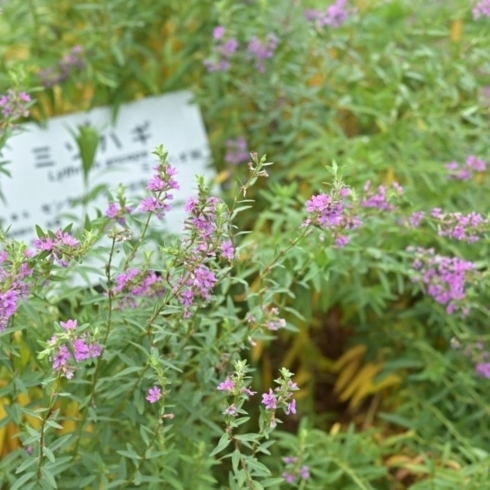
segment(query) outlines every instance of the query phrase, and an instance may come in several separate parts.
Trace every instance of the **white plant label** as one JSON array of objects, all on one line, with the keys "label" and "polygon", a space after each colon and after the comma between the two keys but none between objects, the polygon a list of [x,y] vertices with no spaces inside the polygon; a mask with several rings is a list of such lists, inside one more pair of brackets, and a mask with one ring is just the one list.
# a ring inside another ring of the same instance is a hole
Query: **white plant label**
[{"label": "white plant label", "polygon": [[[195,175],[203,175],[210,180],[214,173],[209,169],[210,155],[207,137],[198,106],[190,103],[192,94],[186,90],[155,97],[151,97],[122,105],[119,110],[115,124],[111,124],[111,110],[107,108],[98,108],[86,113],[77,113],[50,119],[45,127],[30,123],[23,125],[23,130],[9,139],[0,156],[0,160],[10,162],[7,168],[11,174],[11,178],[0,174],[0,186],[6,202],[0,202],[0,216],[3,231],[10,226],[8,236],[30,243],[36,237],[35,225],[54,230],[68,223],[58,216],[69,213],[82,215],[82,207],[72,208],[73,200],[81,197],[84,193],[82,164],[73,132],[78,134],[80,125],[90,125],[101,135],[95,158],[95,162],[88,179],[89,190],[104,183],[115,196],[118,184],[124,184],[128,198],[143,195],[145,185],[152,175],[157,159],[152,153],[157,146],[162,145],[169,153],[169,162],[177,168],[180,190],[174,192],[174,209],[167,214],[164,221],[165,229],[174,232],[180,232],[184,218],[183,204],[187,198],[196,195]],[[103,212],[108,208],[107,196],[101,195],[92,202],[88,211],[98,208]]]}]

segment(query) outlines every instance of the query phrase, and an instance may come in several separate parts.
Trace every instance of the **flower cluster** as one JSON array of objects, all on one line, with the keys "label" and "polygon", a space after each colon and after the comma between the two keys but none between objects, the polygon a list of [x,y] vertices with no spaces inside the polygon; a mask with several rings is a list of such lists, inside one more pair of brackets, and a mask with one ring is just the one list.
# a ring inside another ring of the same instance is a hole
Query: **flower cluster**
[{"label": "flower cluster", "polygon": [[313,195],[305,204],[308,214],[308,218],[303,222],[303,226],[314,225],[322,228],[331,231],[335,239],[335,243],[337,247],[344,247],[348,242],[350,238],[342,233],[347,230],[353,230],[357,228],[361,225],[361,220],[356,216],[350,214],[344,204],[343,199],[349,195],[349,189],[342,187],[337,190],[332,190],[330,194],[323,193],[318,195]]},{"label": "flower cluster", "polygon": [[469,155],[464,164],[460,164],[457,162],[451,162],[445,165],[448,172],[448,178],[452,179],[461,180],[470,180],[475,173],[484,172],[486,169],[486,162],[483,160],[473,155]]},{"label": "flower cluster", "polygon": [[298,478],[298,477],[302,480],[307,480],[310,478],[309,467],[305,465],[301,465],[297,457],[288,456],[282,458],[286,466],[285,470],[282,474],[282,476],[286,482],[290,484],[294,484]]},{"label": "flower cluster", "polygon": [[482,342],[476,342],[476,343],[464,346],[456,339],[452,337],[451,342],[451,347],[456,350],[463,349],[462,351],[463,355],[471,359],[475,366],[475,373],[480,376],[485,378],[490,379],[490,353],[484,349],[484,346]]},{"label": "flower cluster", "polygon": [[242,163],[246,161],[250,158],[247,142],[244,137],[239,137],[235,139],[229,139],[226,143],[226,147],[225,162],[232,165],[236,165]]},{"label": "flower cluster", "polygon": [[416,211],[412,213],[408,219],[408,225],[412,228],[417,228],[421,223],[425,216],[425,212],[423,211]]},{"label": "flower cluster", "polygon": [[142,271],[140,269],[134,268],[120,274],[115,278],[115,285],[113,289],[113,295],[122,294],[127,295],[125,303],[133,307],[137,306],[136,298],[139,297],[151,298],[164,296],[164,289],[162,283],[162,278],[153,271],[146,270]]},{"label": "flower cluster", "polygon": [[259,72],[263,73],[265,70],[265,60],[273,58],[276,49],[278,44],[278,38],[273,34],[269,34],[264,42],[262,41],[255,36],[251,38],[248,44],[248,58],[254,61],[255,67]]},{"label": "flower cluster", "polygon": [[27,277],[32,275],[32,270],[27,262],[23,261],[19,262],[10,260],[7,252],[3,250],[0,254],[0,332],[4,331],[10,318],[14,315],[17,310],[19,299],[25,299],[29,292],[29,287],[25,280]]},{"label": "flower cluster", "polygon": [[431,216],[437,220],[438,230],[439,236],[448,236],[460,241],[466,241],[470,243],[480,240],[478,234],[489,229],[489,220],[484,218],[481,214],[474,212],[464,215],[458,212],[454,213],[443,213],[440,208],[434,208],[431,213]]},{"label": "flower cluster", "polygon": [[242,413],[241,408],[244,402],[250,397],[258,393],[253,391],[249,387],[249,383],[250,377],[246,375],[248,371],[245,361],[236,361],[234,367],[235,367],[235,371],[233,375],[229,376],[217,386],[216,390],[226,393],[227,397],[233,397],[233,402],[224,410],[223,414],[233,417],[240,413]]},{"label": "flower cluster", "polygon": [[102,346],[92,337],[84,333],[77,332],[78,327],[77,320],[68,319],[67,322],[60,322],[62,331],[56,333],[47,343],[48,348],[40,354],[40,358],[50,354],[52,362],[52,369],[57,372],[61,371],[64,376],[68,379],[72,378],[76,369],[76,365],[83,361],[99,357],[102,352]]},{"label": "flower cluster", "polygon": [[72,71],[85,68],[85,63],[82,57],[82,50],[81,46],[75,46],[54,66],[52,66],[39,71],[38,74],[42,85],[46,88],[50,88],[68,79]]},{"label": "flower cluster", "polygon": [[185,241],[193,244],[193,254],[195,258],[213,256],[217,253],[222,257],[230,261],[234,259],[234,248],[231,241],[227,238],[223,228],[228,219],[229,214],[227,208],[217,197],[202,195],[197,198],[192,197],[187,200],[184,209],[189,215],[184,224],[185,230],[190,233],[190,238]]},{"label": "flower cluster", "polygon": [[275,383],[279,385],[273,391],[271,387],[268,392],[262,394],[262,404],[264,404],[266,410],[271,414],[270,425],[274,427],[276,423],[275,420],[275,412],[278,408],[282,408],[286,415],[295,414],[296,412],[296,400],[292,398],[294,392],[299,390],[298,385],[291,380],[292,374],[285,368],[280,369],[281,378],[275,379]]},{"label": "flower cluster", "polygon": [[305,204],[307,211],[310,215],[304,224],[312,224],[317,225],[325,229],[330,229],[339,226],[343,215],[343,204],[341,199],[335,197],[332,193],[330,194],[321,193],[321,194],[312,196]]},{"label": "flower cluster", "polygon": [[34,241],[34,247],[41,252],[49,252],[48,257],[63,267],[68,267],[68,260],[74,257],[79,246],[79,241],[68,233],[59,229],[55,233],[49,232]]},{"label": "flower cluster", "polygon": [[364,186],[365,197],[361,203],[362,206],[368,208],[373,208],[385,211],[390,211],[394,209],[394,206],[389,203],[389,199],[393,194],[397,195],[401,195],[403,192],[403,188],[399,184],[395,182],[392,185],[392,189],[390,194],[389,190],[383,185],[378,186],[376,191],[371,190],[371,182],[368,180]]},{"label": "flower cluster", "polygon": [[[250,330],[254,331],[258,328],[261,328],[266,331],[275,331],[286,327],[286,320],[279,316],[279,309],[276,307],[268,307],[266,306],[261,309],[257,309],[256,314],[248,311],[245,317],[245,321],[252,326]],[[252,345],[256,345],[251,336],[249,339]]]},{"label": "flower cluster", "polygon": [[106,211],[105,210],[105,215],[109,218],[117,221],[120,225],[125,225],[126,221],[125,216],[131,213],[133,210],[132,206],[127,205],[123,207],[119,204],[114,202],[110,203]]},{"label": "flower cluster", "polygon": [[197,268],[186,271],[183,276],[179,276],[178,285],[175,289],[179,301],[184,307],[184,318],[188,318],[191,316],[191,312],[190,308],[195,304],[195,302],[200,300],[206,303],[210,301],[212,289],[216,283],[217,279],[213,272],[206,266],[201,264]]},{"label": "flower cluster", "polygon": [[13,89],[9,89],[5,95],[0,96],[0,106],[2,114],[5,119],[12,121],[17,119],[21,117],[26,117],[29,115],[29,111],[26,105],[31,101],[30,97],[27,93],[23,92],[17,92]]},{"label": "flower cluster", "polygon": [[179,184],[174,178],[177,172],[175,168],[167,163],[165,158],[161,163],[153,168],[156,172],[148,182],[147,184],[147,188],[152,194],[141,201],[139,209],[144,212],[155,213],[158,218],[162,218],[165,212],[169,211],[172,206],[168,203],[174,198],[170,191],[179,189]]},{"label": "flower cluster", "polygon": [[232,56],[238,48],[238,41],[234,38],[225,38],[226,30],[223,26],[216,26],[213,32],[213,38],[215,42],[214,47],[214,52],[212,57],[204,61],[204,65],[209,72],[226,71],[230,69],[230,60]]},{"label": "flower cluster", "polygon": [[336,0],[335,2],[324,10],[306,10],[304,14],[305,18],[310,21],[314,21],[319,27],[324,27],[326,26],[335,28],[339,27],[345,23],[351,13],[347,6],[347,0]]},{"label": "flower cluster", "polygon": [[472,11],[474,20],[476,20],[480,18],[481,17],[490,17],[490,0],[482,0],[476,4]]},{"label": "flower cluster", "polygon": [[469,313],[469,307],[466,302],[466,293],[465,288],[470,278],[470,274],[476,274],[474,263],[454,257],[453,258],[436,255],[433,249],[426,249],[409,247],[408,252],[415,252],[416,258],[411,266],[418,272],[415,281],[421,283],[428,294],[436,301],[445,306],[447,313],[451,314],[461,310],[462,315],[465,316]]}]

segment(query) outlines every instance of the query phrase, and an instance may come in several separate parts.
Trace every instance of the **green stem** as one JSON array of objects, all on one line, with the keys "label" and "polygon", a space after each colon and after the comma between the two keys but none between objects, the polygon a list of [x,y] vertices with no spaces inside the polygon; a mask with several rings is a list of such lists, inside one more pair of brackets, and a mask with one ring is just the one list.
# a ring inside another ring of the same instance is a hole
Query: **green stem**
[{"label": "green stem", "polygon": [[45,432],[47,431],[46,424],[47,420],[50,418],[56,398],[56,394],[53,386],[58,386],[60,379],[61,371],[59,371],[57,376],[52,386],[52,390],[50,402],[45,417],[43,417],[40,429],[39,450],[38,461],[36,474],[36,478],[39,482],[41,476],[42,463],[44,458],[43,446],[44,448]]}]

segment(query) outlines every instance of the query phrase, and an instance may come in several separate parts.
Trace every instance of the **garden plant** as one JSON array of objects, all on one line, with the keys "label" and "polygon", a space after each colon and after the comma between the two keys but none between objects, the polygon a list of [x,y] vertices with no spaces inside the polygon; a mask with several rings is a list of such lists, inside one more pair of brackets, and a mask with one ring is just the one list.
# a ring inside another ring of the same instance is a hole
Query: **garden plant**
[{"label": "garden plant", "polygon": [[[167,213],[179,200],[180,183],[189,178],[169,163],[165,140],[154,151],[154,172],[136,200],[120,185],[105,189],[106,206],[89,215],[94,140],[78,138],[87,182],[87,197],[79,205],[81,217],[58,229],[36,227],[37,239],[27,243],[8,236],[10,223],[0,207],[0,489],[6,489],[308,489],[315,490],[490,489],[490,316],[489,165],[490,95],[490,1],[340,0],[86,0],[0,1],[0,197],[10,181],[9,169],[24,162],[4,160],[1,150],[23,130],[22,123],[109,105],[117,118],[121,103],[185,88],[191,90],[203,116],[211,146],[214,182],[195,175],[195,196],[185,201],[186,219],[180,234],[165,231]],[[105,265],[97,271],[91,264],[95,257]]]}]

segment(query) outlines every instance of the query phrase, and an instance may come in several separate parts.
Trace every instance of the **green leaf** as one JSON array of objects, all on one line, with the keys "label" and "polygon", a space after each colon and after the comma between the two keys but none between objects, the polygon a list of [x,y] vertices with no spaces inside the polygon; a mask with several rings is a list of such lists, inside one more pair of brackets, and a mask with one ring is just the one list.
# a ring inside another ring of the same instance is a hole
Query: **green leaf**
[{"label": "green leaf", "polygon": [[219,442],[215,449],[210,453],[210,457],[211,457],[217,454],[223,450],[229,445],[231,441],[228,434],[224,433],[221,437]]},{"label": "green leaf", "polygon": [[34,470],[25,474],[17,480],[14,484],[10,489],[11,490],[20,490],[27,482],[31,480],[31,479],[35,474]]}]

